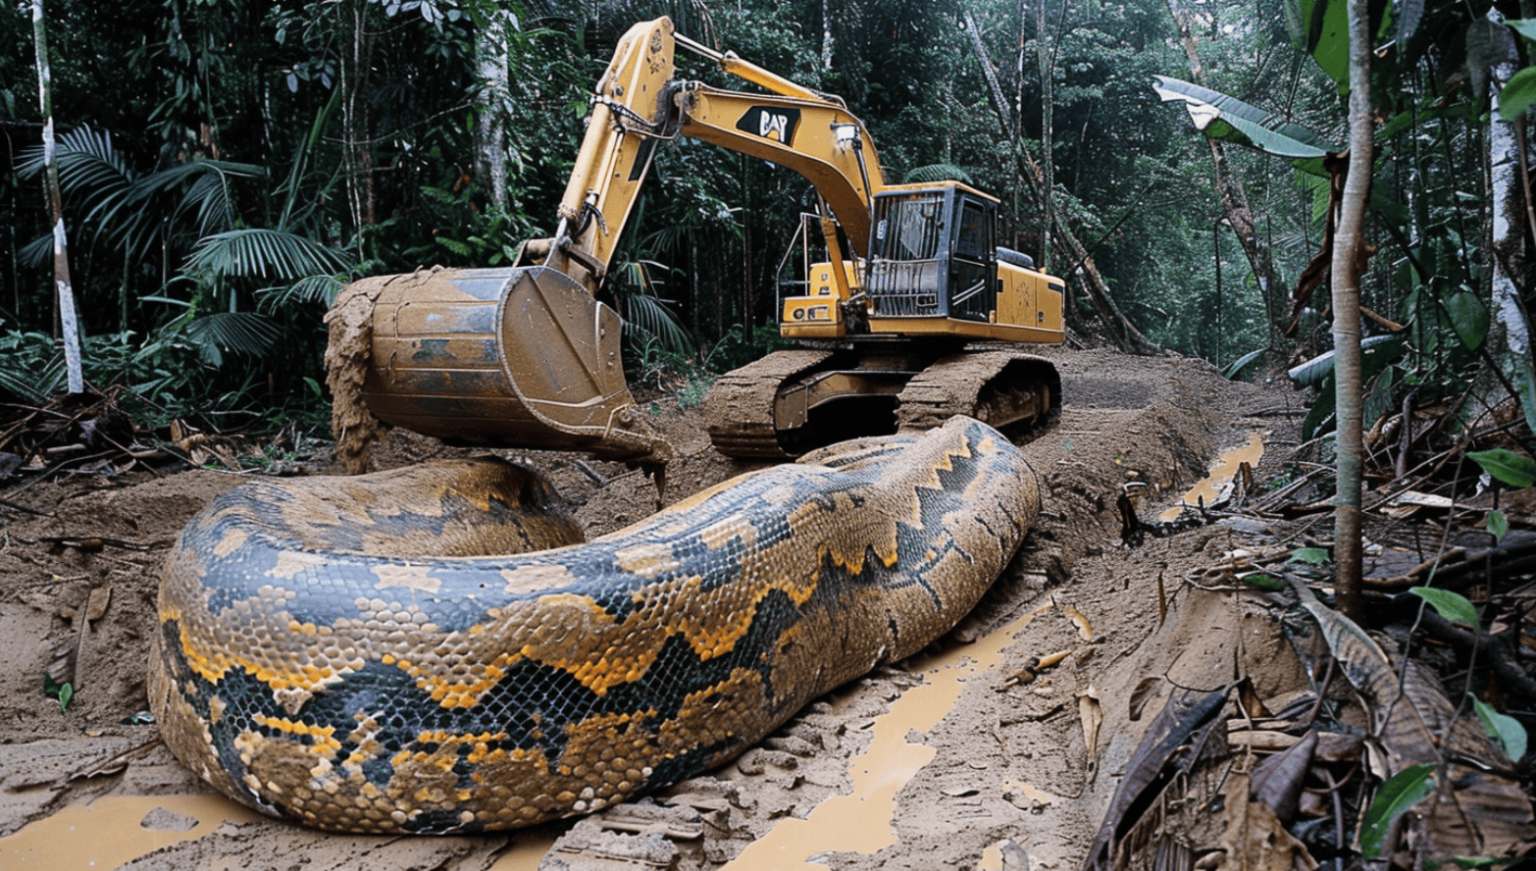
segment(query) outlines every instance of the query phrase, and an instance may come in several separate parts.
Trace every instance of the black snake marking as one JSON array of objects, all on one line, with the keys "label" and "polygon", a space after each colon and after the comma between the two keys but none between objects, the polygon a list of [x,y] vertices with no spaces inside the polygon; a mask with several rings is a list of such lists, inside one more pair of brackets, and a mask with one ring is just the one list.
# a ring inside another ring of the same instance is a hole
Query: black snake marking
[{"label": "black snake marking", "polygon": [[[509,828],[592,811],[681,780],[735,757],[818,696],[878,665],[910,656],[957,623],[999,574],[1039,514],[1036,476],[1018,449],[984,423],[958,418],[928,433],[851,441],[707,489],[623,530],[580,544],[542,477],[522,468],[491,460],[457,461],[371,476],[246,484],[217,499],[189,524],[164,566],[150,682],[151,703],[167,743],[178,758],[225,794],[258,810],[330,830],[441,833]],[[473,541],[487,528],[493,556]]]}]

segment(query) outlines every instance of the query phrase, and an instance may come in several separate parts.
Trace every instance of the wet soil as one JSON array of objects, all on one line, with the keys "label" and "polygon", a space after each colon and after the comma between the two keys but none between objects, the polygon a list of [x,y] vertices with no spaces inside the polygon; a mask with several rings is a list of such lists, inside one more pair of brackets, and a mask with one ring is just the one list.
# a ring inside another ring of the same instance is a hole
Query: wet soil
[{"label": "wet soil", "polygon": [[[772,737],[722,770],[592,818],[507,835],[413,839],[329,835],[262,818],[214,796],[169,755],[152,726],[131,722],[146,706],[144,678],[159,562],[181,528],[208,500],[245,477],[205,470],[57,480],[10,488],[0,512],[0,867],[407,869],[729,867],[936,868],[1070,868],[1080,864],[1147,722],[1175,687],[1218,688],[1238,674],[1252,675],[1261,696],[1278,696],[1305,684],[1269,603],[1257,593],[1213,592],[1184,582],[1265,531],[1212,524],[1130,548],[1119,543],[1121,493],[1137,493],[1141,518],[1154,518],[1204,475],[1219,453],[1263,432],[1266,464],[1283,461],[1294,443],[1300,398],[1288,391],[1227,383],[1207,363],[1175,357],[1129,358],[1102,351],[1051,351],[1063,376],[1064,409],[1053,425],[1023,446],[1041,481],[1045,512],[1020,554],[972,616],[931,650],[855,682],[814,703]],[[625,466],[560,453],[510,453],[548,472],[591,536],[617,529],[657,509],[654,482]],[[759,465],[729,460],[712,451],[700,410],[659,399],[652,420],[678,447],[663,501],[670,502]],[[429,439],[396,432],[372,452],[374,469],[456,453]],[[76,656],[74,694],[67,711],[43,693],[44,674],[61,653]]]}]

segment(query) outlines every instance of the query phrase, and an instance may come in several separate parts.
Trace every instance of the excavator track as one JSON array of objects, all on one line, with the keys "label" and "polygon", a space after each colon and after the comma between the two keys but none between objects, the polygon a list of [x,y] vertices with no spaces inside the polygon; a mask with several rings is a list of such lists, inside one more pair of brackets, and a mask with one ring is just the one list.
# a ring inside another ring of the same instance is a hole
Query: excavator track
[{"label": "excavator track", "polygon": [[719,376],[711,388],[706,404],[709,414],[708,432],[713,443],[722,454],[735,457],[785,458],[795,456],[781,446],[774,419],[775,405],[781,384],[820,366],[833,356],[832,352],[819,350],[787,350],[772,353],[753,363]]},{"label": "excavator track", "polygon": [[[720,453],[737,458],[788,458],[833,440],[861,435],[887,434],[895,430],[925,430],[938,427],[955,415],[973,416],[1013,436],[1040,425],[1060,403],[1060,378],[1052,362],[1043,358],[1015,351],[983,348],[935,357],[910,352],[854,355],[823,350],[780,351],[718,378],[705,401],[710,438]],[[796,402],[804,402],[809,391],[816,401],[887,397],[895,416],[882,416],[870,406],[847,406],[817,420],[795,416]]]},{"label": "excavator track", "polygon": [[972,416],[1006,432],[1031,428],[1044,421],[1060,403],[1060,379],[1053,363],[1038,356],[1008,351],[985,350],[955,353],[939,359],[912,378],[900,395],[896,414],[900,430],[924,430],[936,428],[956,414]]}]

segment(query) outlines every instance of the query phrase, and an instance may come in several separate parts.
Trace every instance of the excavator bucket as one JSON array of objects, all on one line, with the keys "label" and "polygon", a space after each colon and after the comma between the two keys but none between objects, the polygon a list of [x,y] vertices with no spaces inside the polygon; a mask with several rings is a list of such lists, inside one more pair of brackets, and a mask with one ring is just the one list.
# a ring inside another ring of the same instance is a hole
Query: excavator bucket
[{"label": "excavator bucket", "polygon": [[620,351],[621,323],[618,315],[565,273],[541,266],[492,269],[438,269],[376,279],[377,288],[357,287],[373,296],[371,361],[364,379],[363,399],[373,415],[391,424],[458,444],[588,451],[605,458],[664,464],[672,449],[639,412],[625,381]]}]

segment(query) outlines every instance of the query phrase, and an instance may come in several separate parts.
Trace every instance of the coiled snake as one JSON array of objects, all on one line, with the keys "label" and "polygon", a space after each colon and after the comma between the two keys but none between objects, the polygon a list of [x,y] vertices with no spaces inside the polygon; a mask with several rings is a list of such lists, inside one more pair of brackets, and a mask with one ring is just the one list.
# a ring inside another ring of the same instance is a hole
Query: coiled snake
[{"label": "coiled snake", "polygon": [[1039,512],[1035,475],[1017,449],[984,423],[960,417],[926,434],[847,442],[706,490],[636,524],[585,544],[538,475],[498,460],[453,461],[365,477],[245,484],[217,499],[189,524],[164,566],[150,682],[151,703],[167,743],[178,758],[221,791],[250,807],[331,830],[442,833],[515,827],[594,810],[681,780],[735,757],[816,697],[878,665],[911,655],[959,621],[1001,571]]}]

